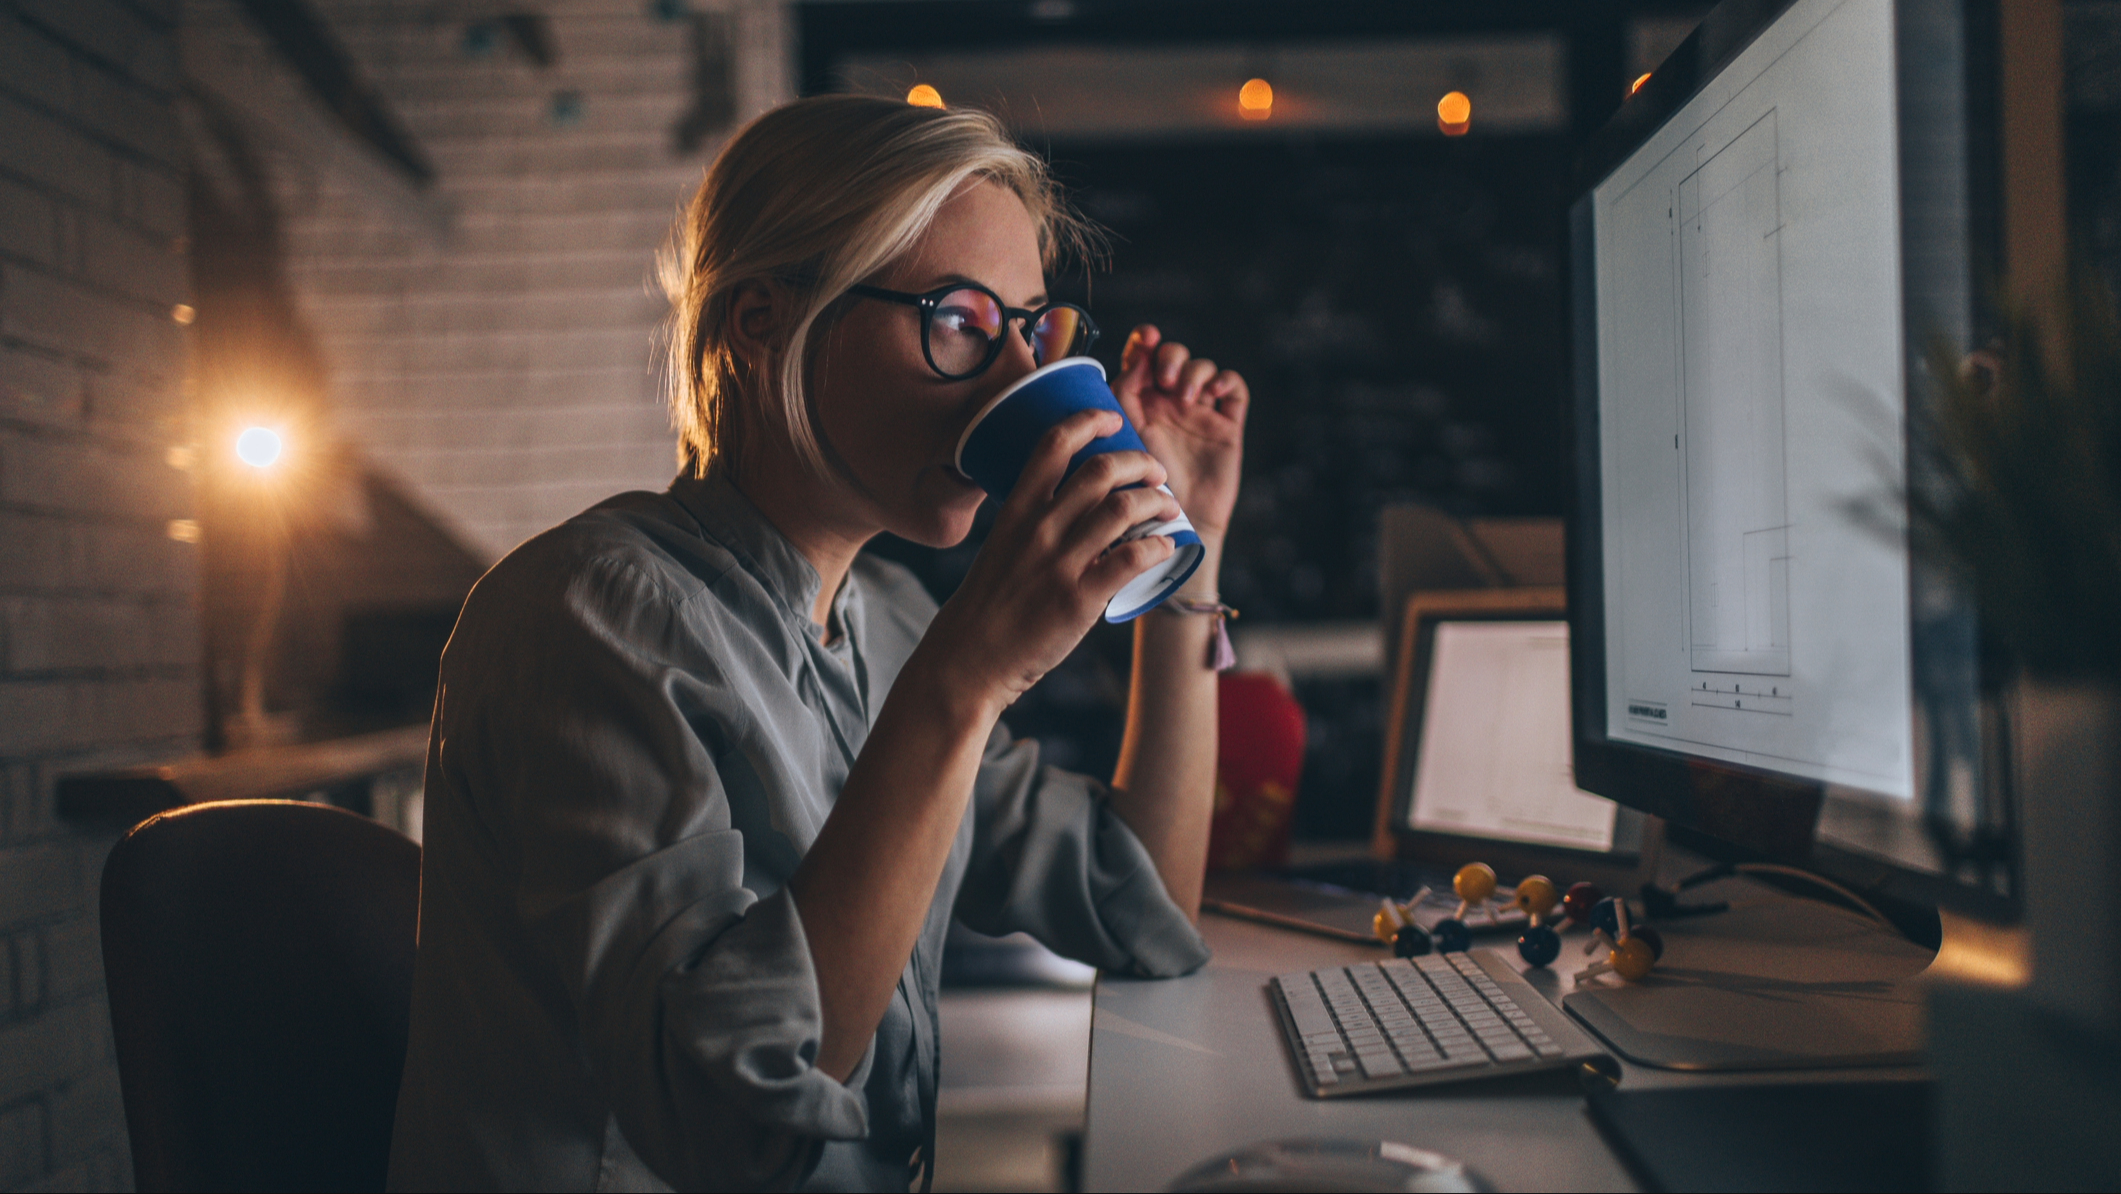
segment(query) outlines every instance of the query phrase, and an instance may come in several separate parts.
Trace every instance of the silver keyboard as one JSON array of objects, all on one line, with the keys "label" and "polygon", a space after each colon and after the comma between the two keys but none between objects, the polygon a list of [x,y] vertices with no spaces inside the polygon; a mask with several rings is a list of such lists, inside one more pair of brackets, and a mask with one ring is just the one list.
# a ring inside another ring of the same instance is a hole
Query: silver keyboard
[{"label": "silver keyboard", "polygon": [[1604,1052],[1493,950],[1483,949],[1280,975],[1271,982],[1304,1087],[1319,1098],[1562,1067],[1600,1056]]}]

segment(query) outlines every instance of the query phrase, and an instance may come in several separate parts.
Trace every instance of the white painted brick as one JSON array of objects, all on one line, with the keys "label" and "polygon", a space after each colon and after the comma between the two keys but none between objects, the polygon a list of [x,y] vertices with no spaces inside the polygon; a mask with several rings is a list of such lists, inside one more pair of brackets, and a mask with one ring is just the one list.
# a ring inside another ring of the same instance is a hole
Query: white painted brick
[{"label": "white painted brick", "polygon": [[34,268],[0,263],[0,332],[50,349],[93,358],[120,368],[151,368],[183,358],[183,329],[172,321],[166,310],[119,300]]},{"label": "white painted brick", "polygon": [[175,90],[179,80],[176,48],[167,28],[145,18],[136,10],[110,0],[16,0],[17,9],[29,19],[80,49],[148,85],[164,91]]},{"label": "white painted brick", "polygon": [[104,982],[98,927],[95,919],[83,917],[61,922],[46,929],[43,935],[43,957],[47,998],[57,1004],[101,990]]},{"label": "white painted brick", "polygon": [[654,443],[674,451],[666,413],[660,405],[577,405],[543,408],[520,406],[501,414],[467,405],[403,410],[370,409],[342,416],[342,424],[356,439],[394,451],[429,446],[491,446],[496,448],[535,447],[559,444],[595,445],[619,443]]},{"label": "white painted brick", "polygon": [[0,177],[0,254],[22,257],[46,266],[56,265],[60,255],[57,206],[47,195]]},{"label": "white painted brick", "polygon": [[0,569],[0,592],[18,594],[100,593],[186,597],[196,591],[198,574],[197,547],[168,539],[165,528],[150,529],[85,523],[68,517],[0,509],[0,557],[7,565]]},{"label": "white painted brick", "polygon": [[637,337],[658,324],[668,310],[668,300],[648,290],[644,278],[636,276],[617,285],[583,284],[572,279],[553,278],[547,286],[417,293],[399,296],[315,297],[307,305],[316,322],[341,335],[364,329],[430,336],[456,332],[488,332],[589,331],[618,329]]},{"label": "white painted brick", "polygon": [[72,72],[68,52],[40,30],[24,25],[10,13],[0,13],[0,91],[45,106],[63,110],[70,106],[72,97]]},{"label": "white painted brick", "polygon": [[155,446],[24,434],[0,429],[0,501],[14,506],[64,512],[98,514],[146,521],[151,526],[162,526],[170,519],[189,516],[192,506],[189,477],[168,467]]},{"label": "white painted brick", "polygon": [[78,367],[57,354],[25,347],[0,344],[0,418],[50,425],[76,425],[82,417],[83,382]]},{"label": "white painted brick", "polygon": [[29,1102],[0,1114],[0,1185],[10,1190],[22,1188],[32,1180],[43,1175],[47,1166],[45,1140],[45,1109],[40,1103]]},{"label": "white painted brick", "polygon": [[180,394],[179,377],[185,360],[181,358],[158,362],[159,372],[92,370],[84,374],[83,414],[97,433],[110,438],[132,438],[162,446],[184,437],[170,426],[181,421],[185,410]]},{"label": "white painted brick", "polygon": [[0,597],[0,672],[19,674],[70,670],[198,667],[203,645],[197,613],[190,602],[146,602],[106,598]]},{"label": "white painted brick", "polygon": [[112,194],[112,157],[53,118],[0,95],[0,172],[47,185],[65,194],[98,207],[108,207]]},{"label": "white painted brick", "polygon": [[[73,749],[130,739],[167,738],[197,733],[202,719],[196,678],[175,679],[0,681],[0,753],[27,754]],[[0,878],[0,909],[19,910],[16,896],[25,894],[8,886],[8,878]],[[9,873],[12,865],[0,858],[0,877]]]},{"label": "white painted brick", "polygon": [[96,1020],[108,1018],[101,1004],[83,1002],[56,1009],[36,1019],[0,1029],[0,1101],[9,1101],[46,1088],[56,1079],[70,1078],[86,1071],[97,1062],[99,1035]]},{"label": "white painted brick", "polygon": [[186,260],[173,238],[152,236],[92,213],[75,211],[68,213],[67,238],[71,251],[65,261],[65,270],[90,283],[164,308],[188,300],[189,280]]},{"label": "white painted brick", "polygon": [[54,916],[85,906],[73,845],[62,841],[0,848],[0,907],[9,927]]},{"label": "white painted brick", "polygon": [[510,292],[536,292],[564,289],[649,291],[655,278],[653,253],[634,247],[596,252],[517,253],[485,255],[456,253],[445,263],[414,263],[363,257],[336,257],[317,252],[292,265],[291,276],[315,302],[340,297],[380,301],[404,298],[447,300]]},{"label": "white painted brick", "polygon": [[77,62],[74,67],[72,113],[85,127],[118,144],[178,169],[183,166],[183,145],[176,112],[165,93],[148,90],[132,80],[91,63]]},{"label": "white painted brick", "polygon": [[479,449],[433,452],[405,451],[398,457],[404,464],[446,487],[509,486],[531,476],[546,484],[607,484],[616,479],[635,479],[636,483],[675,471],[674,458],[663,445],[621,444],[572,447],[541,447],[533,449]]},{"label": "white painted brick", "polygon": [[169,166],[113,158],[112,165],[113,212],[120,218],[157,237],[172,238],[183,233],[187,218],[187,207],[180,174]]},{"label": "white painted brick", "polygon": [[42,934],[33,931],[17,935],[11,952],[17,1007],[24,1010],[40,1006],[48,1000],[48,958],[41,944]]},{"label": "white painted brick", "polygon": [[125,1123],[117,1072],[114,1067],[96,1067],[74,1079],[49,1097],[52,1166],[61,1167],[88,1160],[123,1146]]}]

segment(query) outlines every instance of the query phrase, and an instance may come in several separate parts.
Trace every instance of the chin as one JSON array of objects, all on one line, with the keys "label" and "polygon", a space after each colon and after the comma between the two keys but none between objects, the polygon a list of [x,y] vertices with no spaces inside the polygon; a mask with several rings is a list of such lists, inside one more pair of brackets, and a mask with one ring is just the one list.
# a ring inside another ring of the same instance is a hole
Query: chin
[{"label": "chin", "polygon": [[963,542],[972,529],[977,512],[985,495],[976,493],[968,500],[953,501],[916,512],[903,526],[890,528],[896,535],[927,547],[941,549],[953,547]]}]

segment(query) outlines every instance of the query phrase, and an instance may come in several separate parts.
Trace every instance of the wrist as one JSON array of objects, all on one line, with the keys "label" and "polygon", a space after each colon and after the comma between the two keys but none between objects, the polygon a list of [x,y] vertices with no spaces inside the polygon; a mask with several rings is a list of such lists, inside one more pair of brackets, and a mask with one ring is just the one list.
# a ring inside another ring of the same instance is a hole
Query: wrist
[{"label": "wrist", "polygon": [[915,650],[892,685],[893,701],[902,693],[930,715],[984,736],[1017,695],[980,675],[947,652],[931,645],[937,640],[931,635]]},{"label": "wrist", "polygon": [[1203,557],[1198,567],[1173,596],[1188,600],[1213,602],[1220,600],[1220,567],[1222,555],[1222,542],[1219,535],[1213,538],[1202,532]]}]

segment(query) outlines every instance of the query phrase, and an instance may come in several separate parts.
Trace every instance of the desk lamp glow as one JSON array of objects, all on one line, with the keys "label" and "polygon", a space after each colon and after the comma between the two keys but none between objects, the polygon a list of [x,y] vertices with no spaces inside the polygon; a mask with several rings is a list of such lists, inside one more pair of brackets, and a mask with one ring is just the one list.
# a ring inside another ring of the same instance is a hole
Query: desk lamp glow
[{"label": "desk lamp glow", "polygon": [[[272,733],[265,707],[265,681],[266,659],[285,595],[287,564],[284,531],[277,531],[267,543],[265,582],[261,602],[246,647],[240,694],[241,739],[245,745],[256,746],[270,740]],[[263,473],[282,461],[286,445],[279,431],[254,424],[238,434],[234,445],[236,456],[241,462]]]},{"label": "desk lamp glow", "polygon": [[271,467],[281,458],[284,448],[282,437],[274,430],[260,426],[252,426],[240,433],[236,439],[235,450],[238,458],[248,465],[261,470]]}]

